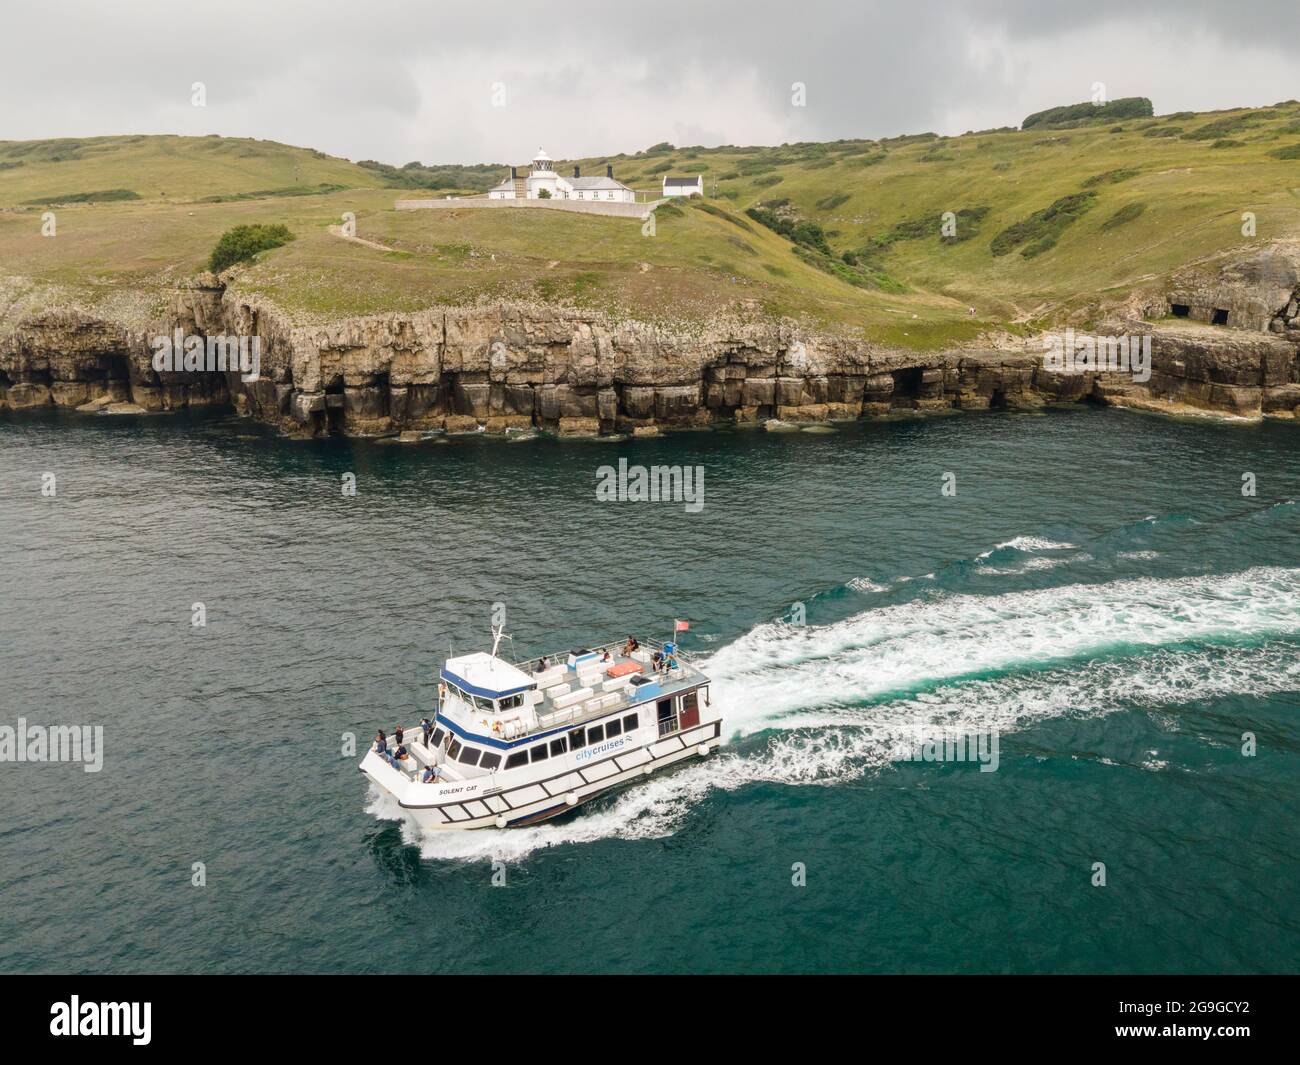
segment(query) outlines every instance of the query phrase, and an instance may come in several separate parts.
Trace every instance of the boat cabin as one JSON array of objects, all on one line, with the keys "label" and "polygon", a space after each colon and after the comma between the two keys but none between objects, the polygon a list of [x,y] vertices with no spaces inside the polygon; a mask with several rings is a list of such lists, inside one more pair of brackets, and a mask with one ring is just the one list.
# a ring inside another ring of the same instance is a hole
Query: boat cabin
[{"label": "boat cabin", "polygon": [[[585,648],[514,665],[484,651],[450,658],[440,671],[439,705],[428,749],[419,741],[419,754],[435,759],[444,778],[463,779],[522,766],[579,751],[598,751],[602,745],[645,728],[648,738],[661,738],[699,725],[701,705],[708,706],[707,677],[680,658],[675,646],[650,643],[624,656],[620,645]],[[664,663],[656,667],[654,654],[661,655]]]}]

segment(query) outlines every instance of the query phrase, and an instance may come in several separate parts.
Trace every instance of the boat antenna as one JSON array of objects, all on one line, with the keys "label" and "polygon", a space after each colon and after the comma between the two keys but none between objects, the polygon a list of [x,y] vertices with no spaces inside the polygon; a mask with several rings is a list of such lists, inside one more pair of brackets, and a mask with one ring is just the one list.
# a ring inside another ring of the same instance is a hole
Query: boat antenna
[{"label": "boat antenna", "polygon": [[504,629],[503,625],[493,625],[492,630],[493,637],[492,654],[493,662],[497,658],[498,646],[503,638],[512,640],[512,638],[504,633]]}]

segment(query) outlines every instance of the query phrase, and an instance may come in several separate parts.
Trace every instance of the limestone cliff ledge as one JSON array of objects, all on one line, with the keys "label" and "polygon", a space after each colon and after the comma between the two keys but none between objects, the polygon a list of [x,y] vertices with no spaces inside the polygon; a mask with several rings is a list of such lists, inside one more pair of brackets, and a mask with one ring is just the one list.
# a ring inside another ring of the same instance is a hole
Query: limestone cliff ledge
[{"label": "limestone cliff ledge", "polygon": [[[64,408],[157,411],[220,403],[300,437],[335,431],[360,436],[431,429],[500,431],[537,425],[569,434],[702,426],[722,422],[850,420],[901,411],[977,410],[1087,400],[1173,412],[1191,410],[1228,415],[1295,417],[1300,411],[1300,318],[1294,279],[1269,290],[1277,309],[1248,304],[1254,328],[1215,327],[1215,290],[1179,297],[1207,301],[1186,320],[1147,321],[1170,313],[1169,296],[1152,297],[1111,321],[1110,331],[1153,334],[1153,373],[1144,385],[1127,375],[1101,372],[1055,373],[1044,368],[1041,337],[924,353],[885,348],[853,337],[810,331],[791,320],[741,315],[720,318],[696,329],[608,318],[584,311],[507,305],[374,315],[321,326],[292,327],[273,308],[231,291],[209,274],[176,289],[169,318],[145,329],[118,325],[80,312],[49,310],[24,318],[0,337],[0,404],[16,410],[53,404]],[[260,379],[246,384],[234,373],[153,371],[150,339],[179,328],[189,334],[258,336],[262,348]]]}]

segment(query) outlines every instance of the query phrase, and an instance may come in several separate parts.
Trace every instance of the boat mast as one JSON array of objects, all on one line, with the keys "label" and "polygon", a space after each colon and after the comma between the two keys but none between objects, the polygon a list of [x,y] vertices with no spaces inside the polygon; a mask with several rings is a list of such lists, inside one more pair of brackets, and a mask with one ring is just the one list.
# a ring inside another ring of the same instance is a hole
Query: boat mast
[{"label": "boat mast", "polygon": [[492,625],[493,642],[491,656],[494,664],[497,657],[498,649],[500,642],[503,638],[511,638],[504,635],[504,625]]}]

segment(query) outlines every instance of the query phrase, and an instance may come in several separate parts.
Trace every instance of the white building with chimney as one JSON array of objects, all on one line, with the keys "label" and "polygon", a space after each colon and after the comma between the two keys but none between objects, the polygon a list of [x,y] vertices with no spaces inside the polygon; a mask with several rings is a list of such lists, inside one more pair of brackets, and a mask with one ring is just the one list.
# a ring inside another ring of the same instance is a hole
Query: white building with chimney
[{"label": "white building with chimney", "polygon": [[607,166],[605,176],[582,177],[578,166],[574,166],[572,177],[560,175],[554,168],[554,162],[540,147],[531,164],[528,177],[519,177],[517,167],[511,167],[510,176],[488,191],[489,199],[561,199],[624,203],[636,203],[635,191],[613,178],[613,166]]}]

